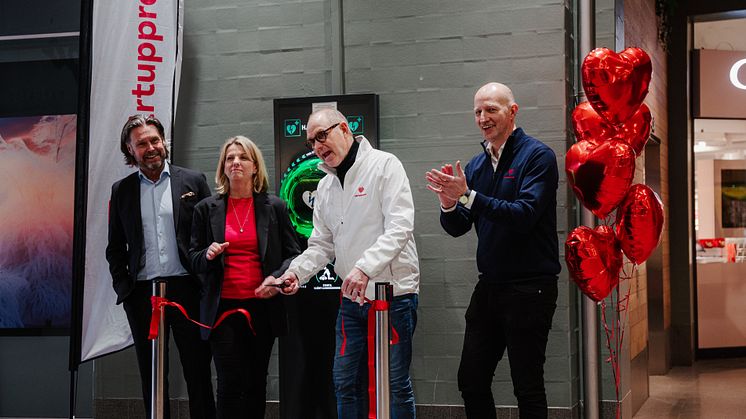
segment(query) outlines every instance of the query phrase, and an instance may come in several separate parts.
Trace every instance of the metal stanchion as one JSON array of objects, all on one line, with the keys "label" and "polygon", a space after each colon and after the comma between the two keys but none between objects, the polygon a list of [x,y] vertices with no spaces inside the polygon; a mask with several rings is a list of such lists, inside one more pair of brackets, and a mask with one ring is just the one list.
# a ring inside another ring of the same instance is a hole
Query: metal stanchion
[{"label": "metal stanchion", "polygon": [[[377,398],[376,403],[377,419],[390,419],[390,393],[389,364],[390,324],[389,313],[388,309],[384,311],[375,311],[375,322],[376,326],[375,333],[376,356],[375,360],[376,376],[376,394]],[[391,302],[393,299],[393,285],[383,282],[376,282],[375,287],[375,300]]]},{"label": "metal stanchion", "polygon": [[[151,419],[164,419],[164,383],[165,347],[166,343],[165,338],[165,310],[162,310],[159,321],[159,329],[157,338],[152,341],[151,372]],[[166,294],[166,281],[153,281],[153,295],[164,298]]]}]

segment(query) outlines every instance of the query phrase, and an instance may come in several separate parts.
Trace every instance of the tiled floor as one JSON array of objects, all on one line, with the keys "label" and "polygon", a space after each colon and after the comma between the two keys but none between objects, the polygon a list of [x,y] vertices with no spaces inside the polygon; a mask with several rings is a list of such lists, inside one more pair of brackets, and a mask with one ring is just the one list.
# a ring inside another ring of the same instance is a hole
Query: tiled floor
[{"label": "tiled floor", "polygon": [[665,376],[650,376],[650,397],[634,417],[634,419],[692,419],[696,418],[719,419],[746,418],[746,358],[698,361],[693,367],[675,367]]}]

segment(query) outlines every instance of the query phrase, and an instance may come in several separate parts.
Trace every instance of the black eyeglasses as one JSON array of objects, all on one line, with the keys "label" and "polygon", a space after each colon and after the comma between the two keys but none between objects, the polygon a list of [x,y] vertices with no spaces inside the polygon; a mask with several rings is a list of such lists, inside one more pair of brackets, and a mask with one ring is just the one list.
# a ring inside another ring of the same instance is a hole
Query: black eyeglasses
[{"label": "black eyeglasses", "polygon": [[314,143],[318,141],[320,143],[324,143],[326,140],[330,132],[341,123],[337,123],[324,130],[318,132],[314,137],[307,139],[305,143],[308,148],[311,149],[314,147]]}]

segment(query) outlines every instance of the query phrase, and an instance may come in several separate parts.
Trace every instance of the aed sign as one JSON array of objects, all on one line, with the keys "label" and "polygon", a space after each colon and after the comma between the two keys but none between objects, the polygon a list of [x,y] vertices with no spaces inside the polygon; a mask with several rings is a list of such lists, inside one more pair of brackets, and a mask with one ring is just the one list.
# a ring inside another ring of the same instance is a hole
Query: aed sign
[{"label": "aed sign", "polygon": [[694,50],[693,55],[693,84],[694,116],[698,118],[713,118],[746,119],[746,51],[704,50]]}]

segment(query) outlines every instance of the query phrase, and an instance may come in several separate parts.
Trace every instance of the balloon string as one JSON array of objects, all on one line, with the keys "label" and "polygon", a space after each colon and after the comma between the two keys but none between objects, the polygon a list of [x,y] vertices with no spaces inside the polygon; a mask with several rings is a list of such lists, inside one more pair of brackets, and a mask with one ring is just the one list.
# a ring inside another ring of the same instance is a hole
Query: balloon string
[{"label": "balloon string", "polygon": [[[615,392],[617,404],[616,409],[616,419],[621,418],[620,387],[621,383],[619,357],[624,339],[625,329],[628,318],[628,309],[631,284],[626,287],[625,295],[622,298],[618,285],[612,293],[610,298],[612,305],[615,309],[616,314],[612,319],[610,327],[606,316],[607,305],[605,300],[601,301],[601,313],[602,321],[605,333],[607,348],[609,351],[609,356],[605,361],[611,364],[615,387]],[[633,277],[636,270],[636,265],[632,265],[632,271],[628,274],[624,271],[620,278],[621,280],[630,279]]]}]

